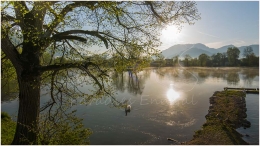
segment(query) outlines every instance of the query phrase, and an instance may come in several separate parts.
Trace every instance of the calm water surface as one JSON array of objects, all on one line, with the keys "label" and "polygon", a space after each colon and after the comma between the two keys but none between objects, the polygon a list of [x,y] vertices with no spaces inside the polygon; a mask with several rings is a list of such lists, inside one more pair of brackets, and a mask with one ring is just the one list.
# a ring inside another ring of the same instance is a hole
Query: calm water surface
[{"label": "calm water surface", "polygon": [[[167,138],[173,138],[180,142],[188,141],[192,138],[194,131],[199,130],[206,120],[205,117],[208,111],[209,105],[209,97],[216,91],[222,91],[224,87],[242,87],[259,88],[259,68],[178,68],[166,67],[164,68],[149,68],[137,74],[132,74],[132,77],[128,72],[114,76],[113,84],[119,93],[114,96],[120,101],[128,100],[132,107],[131,111],[126,117],[124,110],[109,106],[110,100],[108,97],[101,100],[92,101],[91,104],[80,104],[73,107],[73,109],[77,109],[77,115],[83,119],[85,127],[91,128],[94,133],[90,136],[91,144],[159,144],[163,145],[168,144],[179,144],[167,141]],[[245,129],[241,128],[237,129],[243,135],[247,134],[251,137],[244,137],[244,139],[251,144],[259,144],[259,95],[248,94],[246,99],[247,105],[247,119],[252,123],[251,128]],[[15,100],[10,102],[2,102],[2,110],[7,112],[14,116],[17,114],[18,102]]]}]

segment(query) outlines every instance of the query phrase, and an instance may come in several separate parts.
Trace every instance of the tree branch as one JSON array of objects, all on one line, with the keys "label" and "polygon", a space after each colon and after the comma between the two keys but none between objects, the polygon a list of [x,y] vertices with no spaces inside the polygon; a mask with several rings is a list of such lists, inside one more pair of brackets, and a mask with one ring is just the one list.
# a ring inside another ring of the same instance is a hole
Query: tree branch
[{"label": "tree branch", "polygon": [[7,36],[5,36],[5,37],[1,39],[1,48],[2,50],[5,54],[10,60],[16,69],[16,70],[20,70],[21,72],[22,68],[21,60],[20,60],[18,51],[16,50],[14,45],[11,42]]},{"label": "tree branch", "polygon": [[87,40],[87,39],[77,36],[68,35],[62,36],[58,36],[54,35],[52,38],[56,41],[67,40],[65,39],[72,40],[76,40],[82,42],[88,41]]},{"label": "tree branch", "polygon": [[82,62],[71,63],[57,64],[55,64],[46,66],[42,66],[39,68],[40,72],[60,70],[64,69],[73,68],[78,68],[82,67],[82,66],[86,68],[91,65],[96,65],[92,62],[88,62],[90,61],[84,62],[80,61]]},{"label": "tree branch", "polygon": [[151,10],[156,17],[160,19],[159,20],[163,22],[163,23],[167,23],[166,22],[155,10],[153,6],[151,1],[145,1],[146,4],[150,6]]},{"label": "tree branch", "polygon": [[83,59],[85,58],[79,53],[77,49],[72,46],[66,39],[65,41],[71,48],[72,49],[76,51],[81,57]]},{"label": "tree branch", "polygon": [[[15,1],[14,3],[14,7],[16,16],[16,20],[17,19],[20,26],[24,31],[24,19],[23,14],[27,13],[29,10],[25,3],[25,1]],[[22,11],[23,10],[25,11]]]},{"label": "tree branch", "polygon": [[37,23],[35,25],[38,31],[42,31],[43,27],[44,18],[47,10],[47,6],[51,3],[50,2],[36,1],[34,2],[34,6],[31,11],[34,16],[36,16],[35,19]]},{"label": "tree branch", "polygon": [[14,21],[16,19],[14,17],[7,14],[4,14],[2,11],[1,14],[1,20],[4,21],[2,20],[9,21]]},{"label": "tree branch", "polygon": [[77,1],[71,4],[66,5],[65,8],[64,7],[58,16],[57,15],[54,21],[50,25],[44,35],[45,38],[50,37],[55,28],[57,27],[60,22],[59,20],[62,18],[64,18],[66,14],[74,9],[74,8],[82,6],[87,6],[85,7],[91,8],[98,2],[96,1],[86,1],[80,2],[82,1]]},{"label": "tree branch", "polygon": [[70,31],[66,31],[59,33],[58,33],[54,35],[53,36],[54,40],[56,38],[67,36],[69,36],[71,34],[85,34],[97,37],[103,41],[107,49],[108,49],[108,44],[107,39],[99,34],[100,32],[95,31],[79,30],[68,30]]},{"label": "tree branch", "polygon": [[39,68],[40,72],[50,71],[54,71],[57,70],[55,71],[59,70],[71,68],[78,68],[80,67],[80,63],[65,63],[63,64],[57,64],[45,66],[43,66]]}]

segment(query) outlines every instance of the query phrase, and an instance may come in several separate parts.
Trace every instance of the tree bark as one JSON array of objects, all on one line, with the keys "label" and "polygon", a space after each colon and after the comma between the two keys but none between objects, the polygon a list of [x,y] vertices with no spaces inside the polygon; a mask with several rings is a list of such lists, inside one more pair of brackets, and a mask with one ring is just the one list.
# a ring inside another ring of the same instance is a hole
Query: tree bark
[{"label": "tree bark", "polygon": [[40,102],[40,75],[25,75],[28,77],[22,77],[21,73],[19,76],[18,74],[19,90],[19,107],[18,114],[16,131],[12,144],[18,145],[23,144],[27,144],[25,145],[32,144],[37,144],[38,122],[39,118]]},{"label": "tree bark", "polygon": [[23,53],[21,54],[18,53],[13,45],[10,41],[8,37],[6,37],[1,39],[1,48],[10,60],[14,66],[16,70],[19,87],[19,106],[17,122],[16,131],[12,144],[18,145],[19,144],[37,144],[37,135],[38,123],[40,107],[40,91],[41,77],[40,79],[41,74],[38,69],[40,65],[39,62],[39,48],[34,47],[31,43],[23,43]]}]

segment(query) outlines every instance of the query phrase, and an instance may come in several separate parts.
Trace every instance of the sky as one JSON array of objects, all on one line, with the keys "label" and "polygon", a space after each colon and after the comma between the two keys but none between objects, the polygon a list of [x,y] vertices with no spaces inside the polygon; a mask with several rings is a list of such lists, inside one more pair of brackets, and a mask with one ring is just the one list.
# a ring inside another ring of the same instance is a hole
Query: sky
[{"label": "sky", "polygon": [[163,44],[157,49],[163,50],[167,49],[172,46],[176,44],[187,44],[202,43],[209,47],[214,48],[219,48],[226,45],[234,45],[238,47],[250,45],[255,44],[259,44],[259,1],[202,1],[196,1],[198,10],[201,15],[201,20],[196,21],[194,25],[185,25],[180,32],[173,26],[169,26],[166,30],[162,30],[161,40]]}]

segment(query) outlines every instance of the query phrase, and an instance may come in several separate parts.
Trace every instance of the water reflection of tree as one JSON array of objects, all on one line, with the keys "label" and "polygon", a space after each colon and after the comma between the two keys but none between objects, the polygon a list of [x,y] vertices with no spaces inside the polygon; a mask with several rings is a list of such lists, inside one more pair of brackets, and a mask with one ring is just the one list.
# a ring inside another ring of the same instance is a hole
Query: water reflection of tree
[{"label": "water reflection of tree", "polygon": [[198,77],[198,84],[204,83],[207,78],[210,77],[211,71],[207,69],[196,68],[192,68],[193,72],[197,75],[195,76]]},{"label": "water reflection of tree", "polygon": [[155,73],[158,75],[159,80],[162,80],[167,72],[166,69],[166,67],[162,67],[164,68],[154,68]]},{"label": "water reflection of tree", "polygon": [[183,72],[185,78],[187,79],[191,79],[192,75],[190,72],[186,71]]},{"label": "water reflection of tree", "polygon": [[217,70],[211,71],[211,73],[212,71],[211,76],[215,78],[222,79],[226,80],[226,74],[228,73],[222,70],[218,69]]},{"label": "water reflection of tree", "polygon": [[198,73],[198,75],[199,77],[204,79],[209,77],[210,73],[210,71],[205,70],[207,71],[204,70],[200,70]]},{"label": "water reflection of tree", "polygon": [[194,68],[178,67],[166,67],[162,68],[158,68],[155,73],[158,75],[160,81],[161,80],[166,80],[164,79],[170,80],[176,82],[182,82],[189,83],[194,82],[196,81],[197,73],[195,73],[196,75],[194,76],[194,71],[196,72],[196,67],[193,71]]},{"label": "water reflection of tree", "polygon": [[240,80],[238,72],[231,72],[229,73],[228,74],[226,80],[227,80],[227,84],[230,85],[237,85]]},{"label": "water reflection of tree", "polygon": [[128,92],[134,94],[134,95],[141,94],[142,94],[144,87],[145,82],[147,78],[149,78],[151,71],[150,69],[146,69],[139,73],[135,73],[131,71],[120,73],[114,73],[113,75],[113,79],[112,83],[116,90],[123,92],[127,89]]},{"label": "water reflection of tree", "polygon": [[112,78],[112,83],[115,88],[116,88],[116,90],[123,92],[124,92],[125,88],[125,86],[124,82],[126,79],[125,80],[126,77],[122,71],[122,73],[114,72],[113,71]]},{"label": "water reflection of tree", "polygon": [[242,72],[242,78],[244,82],[245,83],[250,86],[251,84],[252,86],[252,83],[255,77],[258,76],[259,76],[259,70],[257,69],[250,69],[246,68],[248,69],[243,69]]},{"label": "water reflection of tree", "polygon": [[142,89],[145,87],[140,88],[140,84],[139,80],[140,80],[142,79],[138,77],[136,73],[132,74],[130,73],[128,78],[128,82],[127,87],[128,92],[133,93],[134,93],[134,95],[138,94],[142,94]]},{"label": "water reflection of tree", "polygon": [[180,72],[179,68],[173,67],[175,68],[169,67],[165,67],[163,68],[157,68],[155,73],[158,75],[159,79],[159,80],[163,80],[166,76],[167,77],[172,80],[175,81],[179,80],[180,78],[181,73]]}]

